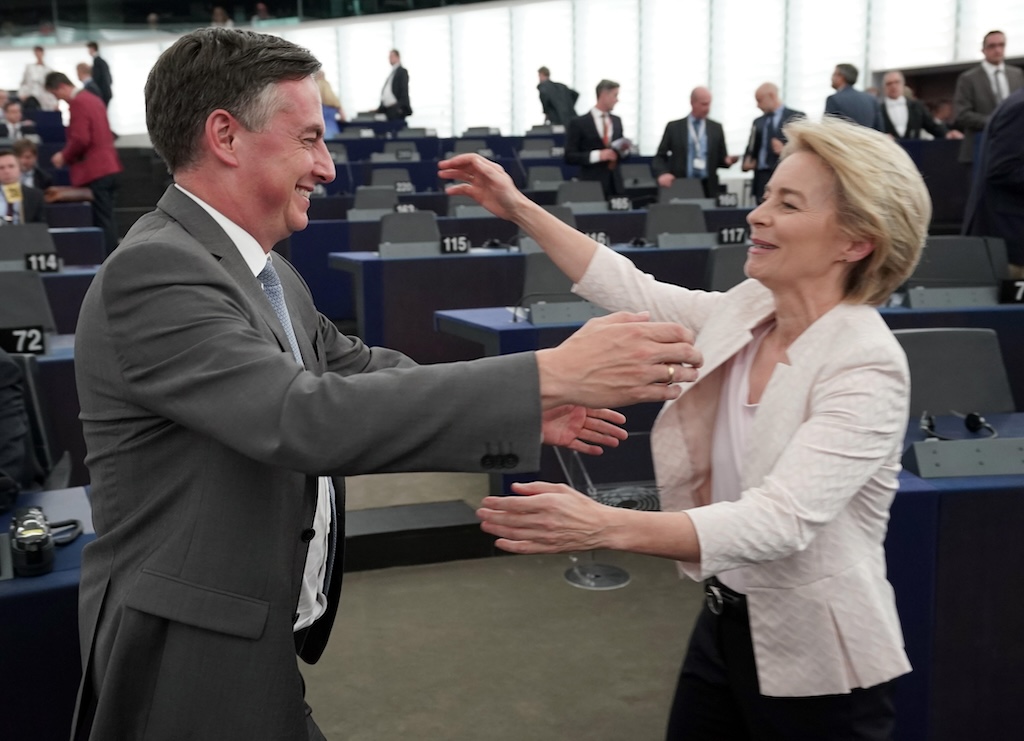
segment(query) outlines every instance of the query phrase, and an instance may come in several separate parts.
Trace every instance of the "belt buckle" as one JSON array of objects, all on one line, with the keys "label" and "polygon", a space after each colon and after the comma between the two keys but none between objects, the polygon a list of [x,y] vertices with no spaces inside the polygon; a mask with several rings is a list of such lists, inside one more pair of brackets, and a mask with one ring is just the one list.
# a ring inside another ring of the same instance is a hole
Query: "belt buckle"
[{"label": "belt buckle", "polygon": [[711,613],[717,616],[723,615],[724,607],[724,598],[721,589],[713,584],[707,583],[705,586],[705,601],[707,606]]}]

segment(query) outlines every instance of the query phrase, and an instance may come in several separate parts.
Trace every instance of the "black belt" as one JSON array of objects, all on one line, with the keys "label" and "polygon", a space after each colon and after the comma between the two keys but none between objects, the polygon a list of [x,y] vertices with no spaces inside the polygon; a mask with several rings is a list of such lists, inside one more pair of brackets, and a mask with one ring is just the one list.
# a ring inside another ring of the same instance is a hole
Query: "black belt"
[{"label": "black belt", "polygon": [[717,616],[723,614],[728,606],[729,610],[739,609],[746,610],[746,596],[731,589],[722,583],[715,577],[711,577],[703,582],[705,597],[705,603],[711,613]]}]

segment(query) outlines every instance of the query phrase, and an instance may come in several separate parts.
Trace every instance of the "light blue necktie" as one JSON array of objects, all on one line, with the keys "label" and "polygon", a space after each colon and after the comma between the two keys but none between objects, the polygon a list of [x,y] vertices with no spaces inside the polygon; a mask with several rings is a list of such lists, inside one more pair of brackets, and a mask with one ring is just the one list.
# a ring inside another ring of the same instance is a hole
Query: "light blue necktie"
[{"label": "light blue necktie", "polygon": [[[294,357],[300,366],[304,367],[284,297],[281,281],[272,263],[272,259],[268,256],[267,263],[261,272],[257,276],[269,301],[285,331]],[[330,539],[330,545],[324,583],[325,595],[329,589],[337,543],[337,521],[334,484],[328,476],[327,481],[331,514]]]}]

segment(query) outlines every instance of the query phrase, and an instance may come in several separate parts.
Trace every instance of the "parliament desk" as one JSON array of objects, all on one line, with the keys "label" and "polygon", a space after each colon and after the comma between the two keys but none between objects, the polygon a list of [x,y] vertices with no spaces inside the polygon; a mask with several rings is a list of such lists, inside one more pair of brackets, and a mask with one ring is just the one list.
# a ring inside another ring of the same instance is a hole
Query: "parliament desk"
[{"label": "parliament desk", "polygon": [[[95,538],[85,489],[77,488],[40,493],[21,494],[16,506],[41,506],[49,522],[78,518],[83,524],[83,534],[67,546],[55,547],[54,571],[44,575],[0,581],[0,653],[3,669],[0,674],[0,737],[7,739],[66,739],[69,735],[81,672],[78,626],[78,590],[82,549]],[[12,513],[0,514],[0,532],[7,532]]]},{"label": "parliament desk", "polygon": [[57,272],[41,274],[43,283],[59,334],[73,334],[76,328],[79,312],[86,293],[99,268],[94,265],[88,266],[74,265]]},{"label": "parliament desk", "polygon": [[[401,311],[416,319],[420,328],[429,328],[431,319],[422,317],[423,310],[431,313],[437,309],[516,304],[523,281],[521,273],[511,274],[516,281],[512,286],[490,285],[491,300],[486,299],[488,286],[468,287],[464,271],[446,278],[445,267],[464,256],[438,256],[446,262],[430,265],[436,282],[429,288],[417,287],[420,277],[399,267],[369,273],[363,279],[362,294],[355,288],[350,277],[325,270],[327,266],[356,275],[371,258],[361,258],[352,263],[333,257],[334,253],[360,253],[378,249],[380,238],[380,221],[346,221],[339,219],[311,222],[307,229],[290,236],[291,260],[310,287],[319,310],[331,319],[358,319],[363,327],[381,326],[380,310]],[[576,215],[578,230],[608,244],[627,244],[644,236],[647,212],[636,210]],[[518,228],[510,222],[494,217],[439,217],[437,222],[441,237],[465,236],[474,247],[484,247],[488,242],[511,243],[518,236]],[[683,263],[680,270],[657,276],[666,280],[687,280],[686,285],[697,287],[705,286],[706,250]],[[725,229],[746,226],[747,209],[723,208],[704,211],[708,230],[715,233]],[[658,253],[658,247],[632,248],[631,257],[645,252]],[[475,296],[467,303],[458,296],[469,290]],[[433,356],[440,359],[464,359],[440,353]],[[651,257],[657,264],[661,258]]]},{"label": "parliament desk", "polygon": [[[376,252],[331,253],[329,267],[349,273],[352,277],[358,320],[358,334],[367,344],[387,346],[405,353],[421,364],[480,358],[480,349],[471,339],[434,332],[434,312],[443,309],[500,305],[513,306],[521,300],[526,262],[522,253],[503,250],[479,250],[467,254],[430,257],[381,259]],[[622,246],[616,249],[631,259],[643,270],[667,281],[702,284],[706,270],[708,248],[659,249]]]},{"label": "parliament desk", "polygon": [[77,486],[89,483],[88,472],[84,463],[86,449],[79,415],[80,407],[75,379],[74,358],[74,335],[57,335],[47,337],[47,354],[37,356],[40,376],[39,381],[41,392],[52,422],[57,452],[67,450],[70,454],[72,464],[70,484]]},{"label": "parliament desk", "polygon": [[56,203],[44,205],[45,221],[51,227],[90,227],[94,225],[91,202],[79,202],[75,203]]},{"label": "parliament desk", "polygon": [[106,256],[104,237],[101,228],[90,226],[88,227],[60,228],[50,228],[49,233],[53,239],[58,255],[65,266],[91,266],[98,265],[103,262]]}]

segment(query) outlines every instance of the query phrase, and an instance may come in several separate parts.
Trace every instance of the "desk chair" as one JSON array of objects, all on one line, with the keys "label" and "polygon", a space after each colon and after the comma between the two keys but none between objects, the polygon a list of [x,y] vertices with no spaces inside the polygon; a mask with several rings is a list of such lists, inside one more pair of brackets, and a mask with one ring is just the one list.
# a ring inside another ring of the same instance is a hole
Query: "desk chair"
[{"label": "desk chair", "polygon": [[1016,411],[996,332],[991,329],[971,328],[894,329],[894,334],[906,353],[911,377],[910,416],[915,417],[927,412],[936,415],[944,415],[955,411],[965,414],[972,412],[990,414]]},{"label": "desk chair", "polygon": [[416,162],[421,161],[421,156],[417,148],[414,143],[407,141],[389,141],[384,143],[384,148],[383,152],[370,154],[370,162],[391,162],[412,161]]},{"label": "desk chair", "polygon": [[330,140],[325,142],[332,159],[336,164],[349,162],[348,154],[346,145],[341,142]]},{"label": "desk chair", "polygon": [[558,188],[556,200],[557,204],[568,206],[574,214],[585,213],[598,213],[607,212],[609,208],[601,184],[595,181],[574,181],[563,182]]},{"label": "desk chair", "polygon": [[454,147],[452,152],[448,154],[449,157],[461,154],[470,153],[476,153],[489,159],[494,159],[494,153],[488,146],[486,141],[481,139],[456,139],[454,142]]},{"label": "desk chair", "polygon": [[1009,277],[1005,246],[1003,240],[964,236],[940,236],[928,238],[919,263],[905,284],[908,304],[913,307],[992,305],[998,304],[998,285],[1001,280]]},{"label": "desk chair", "polygon": [[556,166],[532,166],[528,168],[526,188],[531,190],[542,191],[557,191],[565,181],[562,169]]},{"label": "desk chair", "polygon": [[45,333],[56,333],[56,322],[48,300],[47,294],[40,274],[33,271],[0,271],[0,294],[3,298],[0,302],[0,328],[16,329],[21,328],[42,327]]},{"label": "desk chair", "polygon": [[706,208],[715,208],[715,201],[704,194],[703,186],[699,178],[676,178],[668,188],[659,188],[658,203],[693,203]]},{"label": "desk chair", "polygon": [[27,223],[0,227],[0,271],[21,271],[26,270],[26,255],[38,254],[43,255],[53,255],[56,259],[57,251],[47,223]]},{"label": "desk chair", "polygon": [[477,126],[473,127],[468,127],[463,133],[462,137],[497,136],[501,135],[500,129],[495,127],[481,126]]},{"label": "desk chair", "polygon": [[715,235],[707,232],[703,211],[698,205],[677,203],[657,203],[648,207],[645,223],[645,241],[650,244],[656,244],[660,246],[710,246],[716,243]]},{"label": "desk chair", "polygon": [[714,245],[709,252],[706,286],[709,291],[726,291],[737,285],[746,279],[744,268],[747,256],[748,245],[743,244],[735,245]]},{"label": "desk chair", "polygon": [[646,163],[624,163],[619,166],[625,188],[652,188],[657,186],[656,180],[653,175],[650,165]]},{"label": "desk chair", "polygon": [[407,168],[372,168],[370,176],[370,186],[390,186],[394,188],[398,183],[411,183],[410,175]]},{"label": "desk chair", "polygon": [[396,138],[401,139],[424,138],[428,136],[426,128],[406,128],[399,130],[396,134]]},{"label": "desk chair", "polygon": [[22,370],[24,397],[29,423],[30,436],[38,465],[45,478],[40,490],[47,491],[68,488],[71,474],[71,459],[69,451],[60,449],[56,436],[48,403],[41,391],[39,364],[35,356],[26,354],[12,354],[11,356]]},{"label": "desk chair", "polygon": [[448,196],[447,201],[447,214],[450,217],[467,218],[482,218],[493,217],[493,214],[470,197],[462,195]]},{"label": "desk chair", "polygon": [[348,212],[347,217],[349,221],[375,221],[387,214],[393,213],[398,203],[398,194],[393,186],[358,186],[356,190],[353,206]]},{"label": "desk chair", "polygon": [[526,134],[531,135],[549,135],[554,133],[552,125],[533,125]]},{"label": "desk chair", "polygon": [[[542,207],[546,211],[575,229],[577,225],[574,213],[568,206],[560,205],[547,205]],[[526,254],[543,252],[542,248],[537,243],[537,242],[520,230],[518,234],[518,243],[520,252]]]},{"label": "desk chair", "polygon": [[440,232],[437,224],[436,215],[433,211],[426,210],[404,213],[390,213],[381,217],[381,241],[378,248],[381,258],[435,256],[440,255]]},{"label": "desk chair", "polygon": [[525,139],[518,153],[520,159],[547,159],[551,158],[551,150],[556,146],[554,139],[546,138],[536,138],[532,139]]}]

